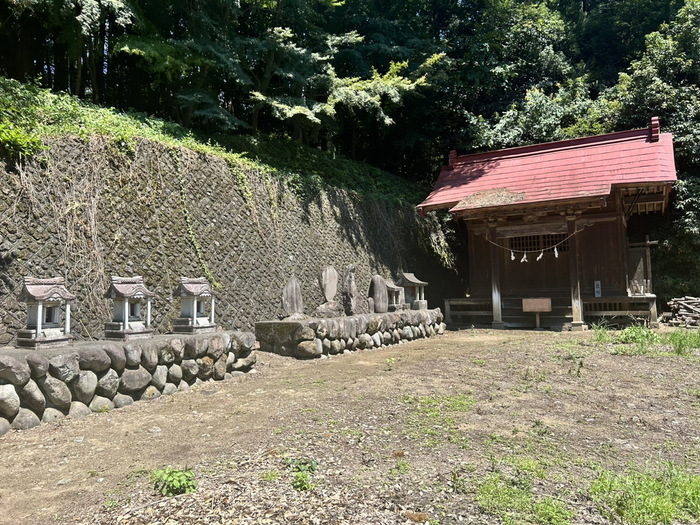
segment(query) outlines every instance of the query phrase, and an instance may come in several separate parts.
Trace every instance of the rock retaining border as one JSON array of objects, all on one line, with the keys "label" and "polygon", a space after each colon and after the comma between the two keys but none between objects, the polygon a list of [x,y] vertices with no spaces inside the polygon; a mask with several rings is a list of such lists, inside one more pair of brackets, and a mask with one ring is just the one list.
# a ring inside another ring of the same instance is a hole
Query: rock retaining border
[{"label": "rock retaining border", "polygon": [[159,336],[155,338],[125,342],[85,342],[72,347],[38,352],[16,349],[0,349],[0,437],[11,429],[23,430],[34,427],[43,422],[55,422],[67,416],[77,417],[127,406],[140,399],[153,399],[180,391],[207,380],[224,380],[250,371],[256,362],[254,333],[246,332],[218,332],[214,334],[187,336]]},{"label": "rock retaining border", "polygon": [[279,321],[263,321],[255,323],[255,333],[260,345],[260,350],[305,359],[337,354],[344,352],[385,346],[445,333],[445,326],[440,308],[429,310],[408,310],[379,314],[362,314],[345,317],[329,318],[287,319]]}]

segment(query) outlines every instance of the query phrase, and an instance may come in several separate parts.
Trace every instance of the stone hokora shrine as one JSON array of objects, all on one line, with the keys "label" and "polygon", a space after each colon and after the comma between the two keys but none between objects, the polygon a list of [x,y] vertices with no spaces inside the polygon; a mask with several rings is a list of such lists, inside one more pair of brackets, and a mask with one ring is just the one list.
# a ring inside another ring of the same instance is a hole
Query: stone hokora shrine
[{"label": "stone hokora shrine", "polygon": [[425,300],[425,287],[429,284],[419,279],[412,273],[402,273],[395,284],[403,288],[406,303],[409,304],[411,309],[418,310],[427,310],[427,300]]},{"label": "stone hokora shrine", "polygon": [[[69,344],[73,338],[70,332],[70,302],[76,297],[66,289],[64,279],[60,277],[48,279],[41,279],[25,276],[19,300],[27,304],[27,328],[18,331],[16,343],[17,347],[43,348],[61,346]],[[65,303],[64,327],[61,326],[61,307]]]},{"label": "stone hokora shrine", "polygon": [[405,297],[404,288],[395,284],[392,280],[385,279],[385,284],[387,289],[388,297],[388,311],[391,312],[404,309],[405,301]]},{"label": "stone hokora shrine", "polygon": [[[155,294],[146,288],[142,276],[126,277],[112,276],[110,285],[104,297],[113,299],[113,321],[105,323],[105,339],[125,340],[152,337],[154,330],[151,326],[151,301]],[[142,304],[145,299],[146,305],[146,316],[144,321],[142,314]]]},{"label": "stone hokora shrine", "polygon": [[[215,316],[215,298],[209,283],[205,277],[195,278],[180,277],[174,296],[180,297],[181,303],[180,317],[173,320],[173,332],[178,333],[204,333],[216,331]],[[209,310],[207,313],[207,303],[209,303]]]}]

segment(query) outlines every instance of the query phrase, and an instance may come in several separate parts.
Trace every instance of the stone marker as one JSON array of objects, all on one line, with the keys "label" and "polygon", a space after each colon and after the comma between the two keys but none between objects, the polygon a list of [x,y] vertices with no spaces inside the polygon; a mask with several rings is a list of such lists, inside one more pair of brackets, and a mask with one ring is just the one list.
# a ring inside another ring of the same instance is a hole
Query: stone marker
[{"label": "stone marker", "polygon": [[326,266],[321,269],[319,276],[319,284],[326,302],[334,301],[334,299],[337,293],[338,285],[338,274],[333,266]]},{"label": "stone marker", "polygon": [[301,288],[300,284],[297,278],[293,275],[283,290],[282,299],[282,306],[286,316],[294,316],[303,315],[303,304]]},{"label": "stone marker", "polygon": [[374,303],[374,313],[386,313],[388,310],[388,294],[386,284],[383,278],[378,275],[372,276],[370,287],[370,295]]},{"label": "stone marker", "polygon": [[366,299],[358,291],[355,279],[355,266],[352,264],[346,267],[343,278],[342,301],[347,315],[353,315],[367,313],[369,312]]}]

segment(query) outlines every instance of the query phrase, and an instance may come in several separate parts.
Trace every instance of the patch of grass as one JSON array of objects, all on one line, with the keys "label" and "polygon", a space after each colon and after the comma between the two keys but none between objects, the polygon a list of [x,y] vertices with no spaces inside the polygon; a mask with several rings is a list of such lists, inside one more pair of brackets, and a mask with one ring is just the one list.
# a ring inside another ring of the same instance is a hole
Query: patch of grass
[{"label": "patch of grass", "polygon": [[532,429],[531,431],[533,435],[539,436],[543,436],[547,435],[551,433],[551,429],[547,426],[539,419],[533,422]]},{"label": "patch of grass", "polygon": [[694,474],[685,466],[680,466],[670,462],[658,465],[655,469],[645,468],[642,472],[633,465],[625,473],[619,474],[603,469],[592,483],[590,489],[591,496],[598,505],[602,515],[614,522],[620,520],[625,523],[639,525],[666,524],[679,521],[686,522],[697,522],[700,517],[700,475]]},{"label": "patch of grass", "polygon": [[[625,355],[630,356],[668,353],[664,347],[671,347],[674,354],[684,357],[689,357],[693,355],[693,350],[700,348],[700,332],[694,330],[678,329],[663,335],[643,326],[630,326],[615,334],[610,334],[605,329],[605,337],[599,337],[596,331],[595,341],[610,342],[614,343],[611,353],[615,355]],[[604,329],[600,329],[602,334]]]},{"label": "patch of grass", "polygon": [[594,341],[601,343],[605,343],[612,342],[613,339],[607,328],[607,325],[604,321],[599,323],[594,323],[592,326],[594,333]]},{"label": "patch of grass", "polygon": [[411,468],[410,462],[405,459],[397,459],[396,464],[396,471],[400,474],[405,474],[409,472]]},{"label": "patch of grass", "polygon": [[669,345],[673,347],[674,353],[681,356],[687,357],[691,355],[693,350],[700,348],[700,331],[679,329],[671,332],[666,336]]},{"label": "patch of grass", "polygon": [[502,459],[502,462],[511,465],[516,473],[523,473],[538,479],[545,479],[547,476],[547,465],[542,461],[540,459],[529,456],[512,455]]},{"label": "patch of grass", "polygon": [[612,353],[618,355],[646,355],[653,351],[654,346],[660,344],[662,340],[661,336],[656,332],[642,325],[628,327],[620,331],[614,338],[615,346]]},{"label": "patch of grass", "polygon": [[405,396],[402,400],[413,409],[407,424],[407,435],[411,437],[422,441],[423,446],[430,447],[440,447],[447,443],[452,443],[465,448],[468,444],[468,439],[459,430],[455,416],[460,413],[468,413],[475,404],[476,400],[471,393],[454,395]]},{"label": "patch of grass", "polygon": [[111,510],[116,508],[120,506],[120,503],[118,499],[108,499],[103,502],[103,507],[107,510]]},{"label": "patch of grass", "polygon": [[478,486],[476,492],[476,501],[484,512],[496,517],[504,524],[529,523],[540,523],[554,525],[565,525],[570,523],[574,513],[560,500],[551,496],[535,496],[532,491],[532,477],[521,472],[511,477],[499,472],[495,472],[488,475]]},{"label": "patch of grass", "polygon": [[195,474],[191,469],[186,468],[183,470],[167,467],[169,468],[161,469],[152,472],[150,476],[150,480],[157,491],[166,496],[172,496],[180,494],[187,494],[195,492],[198,485]]},{"label": "patch of grass", "polygon": [[270,482],[274,482],[280,478],[280,473],[276,470],[271,470],[267,471],[261,472],[259,476],[262,481]]},{"label": "patch of grass", "polygon": [[297,195],[306,199],[315,198],[324,187],[340,187],[372,200],[388,201],[396,204],[413,205],[423,200],[424,192],[415,185],[398,176],[361,163],[338,157],[320,150],[306,147],[291,139],[276,136],[220,135],[213,140],[209,137],[198,136],[180,125],[135,112],[124,112],[91,104],[66,94],[52,92],[33,85],[27,85],[0,76],[0,153],[16,158],[19,154],[32,155],[45,148],[43,142],[44,138],[59,136],[76,136],[84,141],[94,134],[109,138],[110,149],[114,154],[131,155],[140,138],[156,141],[174,148],[184,147],[198,152],[215,155],[227,161],[233,178],[249,206],[254,209],[253,196],[247,181],[247,173],[258,173],[268,180],[279,179]]}]

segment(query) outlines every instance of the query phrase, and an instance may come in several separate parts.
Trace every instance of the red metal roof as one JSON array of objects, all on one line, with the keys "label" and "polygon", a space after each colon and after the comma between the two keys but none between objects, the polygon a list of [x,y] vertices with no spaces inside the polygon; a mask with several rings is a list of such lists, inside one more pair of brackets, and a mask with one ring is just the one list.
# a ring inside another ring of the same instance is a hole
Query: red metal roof
[{"label": "red metal roof", "polygon": [[629,185],[643,183],[673,183],[676,179],[672,137],[671,133],[659,133],[658,118],[653,118],[651,127],[590,137],[461,156],[451,153],[450,165],[443,168],[432,192],[418,207],[422,213],[429,210],[449,208],[453,211],[567,200],[589,197],[603,197],[610,194],[613,185]]}]

